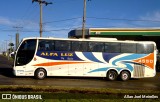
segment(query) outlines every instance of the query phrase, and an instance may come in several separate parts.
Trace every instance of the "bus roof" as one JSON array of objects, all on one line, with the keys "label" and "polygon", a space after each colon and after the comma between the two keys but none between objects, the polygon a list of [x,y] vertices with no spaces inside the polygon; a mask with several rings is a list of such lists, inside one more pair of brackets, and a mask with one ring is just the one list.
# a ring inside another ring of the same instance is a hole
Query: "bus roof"
[{"label": "bus roof", "polygon": [[140,41],[126,40],[118,40],[115,38],[97,38],[99,37],[95,38],[97,37],[87,39],[77,38],[61,38],[47,37],[29,37],[21,39],[24,40],[35,39],[39,40],[37,39],[48,40],[61,40],[76,41],[91,41],[106,42],[116,42],[131,43],[152,43],[157,44],[153,41]]}]

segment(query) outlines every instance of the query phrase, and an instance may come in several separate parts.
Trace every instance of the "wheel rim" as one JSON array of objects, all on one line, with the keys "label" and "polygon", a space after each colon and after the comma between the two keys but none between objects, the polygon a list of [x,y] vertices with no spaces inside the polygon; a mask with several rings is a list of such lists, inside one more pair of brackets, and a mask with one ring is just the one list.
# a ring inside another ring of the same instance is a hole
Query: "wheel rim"
[{"label": "wheel rim", "polygon": [[115,78],[115,75],[112,73],[109,74],[109,79],[112,80],[116,79]]},{"label": "wheel rim", "polygon": [[125,80],[129,79],[128,78],[128,74],[127,73],[123,73],[122,75],[122,79]]},{"label": "wheel rim", "polygon": [[40,71],[38,74],[39,79],[40,78],[43,78],[45,74],[43,71]]}]

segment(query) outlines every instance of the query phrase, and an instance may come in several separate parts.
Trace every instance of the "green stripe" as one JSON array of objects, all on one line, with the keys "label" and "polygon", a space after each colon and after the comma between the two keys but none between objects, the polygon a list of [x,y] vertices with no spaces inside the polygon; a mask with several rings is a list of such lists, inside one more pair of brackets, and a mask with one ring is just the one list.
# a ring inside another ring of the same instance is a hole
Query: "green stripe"
[{"label": "green stripe", "polygon": [[95,33],[97,32],[90,32],[89,36],[90,35],[137,35],[150,36],[160,36],[160,32],[98,32],[98,34]]}]

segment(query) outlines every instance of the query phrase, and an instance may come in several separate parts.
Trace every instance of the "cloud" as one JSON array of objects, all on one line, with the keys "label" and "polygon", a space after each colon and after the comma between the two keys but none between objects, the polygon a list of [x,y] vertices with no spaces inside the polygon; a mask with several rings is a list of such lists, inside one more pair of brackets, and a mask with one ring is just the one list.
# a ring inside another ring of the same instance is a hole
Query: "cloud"
[{"label": "cloud", "polygon": [[39,24],[40,23],[29,20],[19,20],[18,19],[17,24],[23,27],[25,31],[26,30],[32,30],[30,31],[34,30],[38,30],[39,28]]},{"label": "cloud", "polygon": [[160,11],[156,11],[152,13],[147,13],[146,15],[139,17],[143,20],[149,20],[156,21],[160,21]]},{"label": "cloud", "polygon": [[66,21],[60,22],[47,23],[43,25],[44,35],[48,36],[61,37],[61,38],[64,37],[62,38],[66,37],[64,38],[68,37],[68,33],[72,30],[77,28],[81,28],[82,26],[82,18],[79,18],[75,19]]},{"label": "cloud", "polygon": [[28,20],[14,19],[10,19],[6,17],[1,17],[0,15],[0,25],[3,26],[3,27],[5,30],[9,30],[14,29],[12,28],[17,26],[20,27],[18,26],[23,27],[24,32],[25,30],[30,31],[31,31],[39,29],[39,24],[36,22]]},{"label": "cloud", "polygon": [[[77,19],[70,20],[63,22],[55,22],[51,23],[43,24],[43,35],[46,36],[63,37],[68,37],[68,33],[72,30],[78,28],[80,28],[82,25],[82,20],[81,18],[77,18]],[[0,25],[3,27],[2,32],[3,30],[8,31],[12,31],[10,32],[14,31],[14,32],[17,30],[12,27],[19,26],[17,27],[22,27],[24,28],[20,29],[21,32],[25,32],[25,34],[28,33],[26,34],[30,33],[29,35],[33,33],[33,34],[37,34],[38,36],[39,32],[39,22],[29,20],[19,19],[12,19],[5,17],[1,17],[0,15]]]},{"label": "cloud", "polygon": [[15,25],[14,24],[10,19],[4,17],[0,17],[0,25],[11,26]]},{"label": "cloud", "polygon": [[92,19],[88,19],[90,20],[89,26],[92,27],[102,27],[100,28],[105,27],[103,28],[107,27],[111,27],[126,28],[141,28],[156,27],[160,27],[160,11],[156,11],[152,12],[149,12],[145,14],[140,15],[136,15],[139,17],[132,18],[132,19],[128,17],[129,18],[106,18],[108,17],[104,18],[106,17],[102,18],[98,18],[93,21],[97,23],[95,23],[93,25]]},{"label": "cloud", "polygon": [[[140,15],[140,20],[142,20],[142,22],[137,22],[136,24],[140,26],[154,27],[160,27],[160,11],[153,11],[155,12],[150,12],[145,15],[141,16]],[[144,21],[143,22],[143,20],[144,20]]]},{"label": "cloud", "polygon": [[155,11],[153,12],[149,12],[143,15],[142,15],[138,18],[134,20],[135,19],[128,20],[121,22],[123,21],[116,23],[114,22],[113,26],[114,25],[122,27],[132,27],[139,28],[143,28],[158,27],[156,28],[160,27],[160,11]]}]

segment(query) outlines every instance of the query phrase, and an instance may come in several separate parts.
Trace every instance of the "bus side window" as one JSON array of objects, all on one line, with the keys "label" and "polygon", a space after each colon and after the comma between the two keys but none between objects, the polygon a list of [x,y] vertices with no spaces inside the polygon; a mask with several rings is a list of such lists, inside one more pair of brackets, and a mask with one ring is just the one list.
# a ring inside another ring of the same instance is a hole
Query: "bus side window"
[{"label": "bus side window", "polygon": [[45,46],[45,50],[50,50],[50,47],[48,43],[46,43]]},{"label": "bus side window", "polygon": [[44,50],[45,49],[44,45],[39,45],[39,49],[38,47],[39,50]]},{"label": "bus side window", "polygon": [[121,53],[136,53],[136,44],[132,43],[121,43]]},{"label": "bus side window", "polygon": [[87,50],[88,48],[88,42],[84,42],[76,41],[72,41],[72,51],[76,51],[85,52],[89,51]]},{"label": "bus side window", "polygon": [[45,50],[44,40],[39,40],[38,50]]},{"label": "bus side window", "polygon": [[143,53],[148,54],[154,52],[154,45],[152,44],[137,44],[137,53]]},{"label": "bus side window", "polygon": [[120,49],[121,49],[120,43],[105,43],[105,52],[112,53],[120,53]]},{"label": "bus side window", "polygon": [[39,43],[38,50],[45,50],[49,51],[54,50],[54,41],[50,40],[40,40]]},{"label": "bus side window", "polygon": [[80,42],[80,51],[84,52],[88,52],[88,42]]},{"label": "bus side window", "polygon": [[80,42],[78,41],[72,41],[72,45],[71,43],[72,47],[72,51],[80,51]]},{"label": "bus side window", "polygon": [[104,43],[100,42],[89,42],[89,46],[88,51],[93,52],[104,52]]},{"label": "bus side window", "polygon": [[62,41],[64,40],[60,41],[62,40],[59,40],[55,41],[55,50],[58,51],[70,51],[71,46],[70,45],[70,41]]}]

